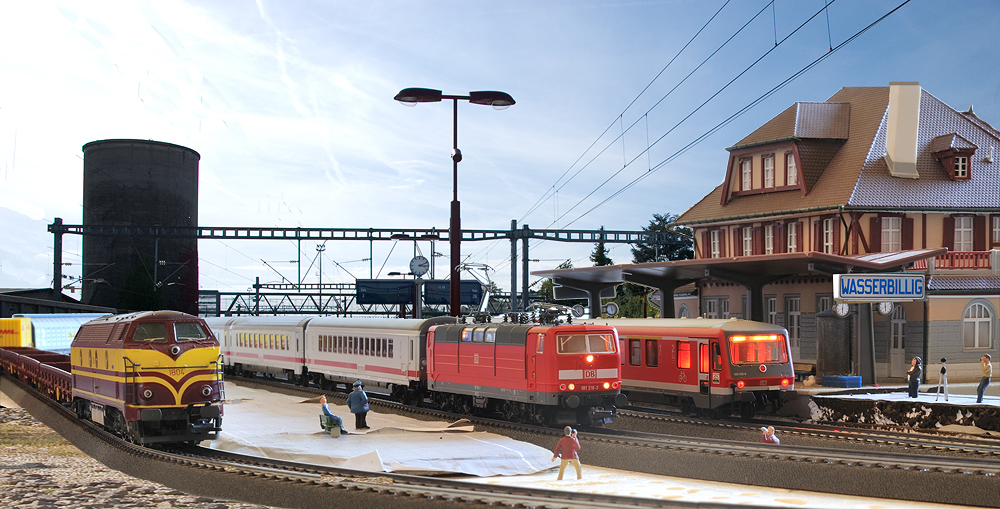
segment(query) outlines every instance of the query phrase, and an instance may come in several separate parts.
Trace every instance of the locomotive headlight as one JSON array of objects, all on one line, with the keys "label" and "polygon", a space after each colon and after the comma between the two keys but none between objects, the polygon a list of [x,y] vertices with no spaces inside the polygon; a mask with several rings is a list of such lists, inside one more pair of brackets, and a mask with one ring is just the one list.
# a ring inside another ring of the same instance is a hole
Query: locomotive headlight
[{"label": "locomotive headlight", "polygon": [[567,389],[567,385],[565,384],[561,384],[559,387],[560,391],[565,391]]},{"label": "locomotive headlight", "polygon": [[203,396],[207,396],[206,397],[210,396],[213,392],[213,391],[212,387],[208,386],[204,386],[201,392]]},{"label": "locomotive headlight", "polygon": [[587,363],[593,363],[594,359],[594,356],[592,355],[587,355],[586,360]]},{"label": "locomotive headlight", "polygon": [[739,389],[742,389],[746,386],[745,381],[741,380],[736,383],[736,387]]},{"label": "locomotive headlight", "polygon": [[147,399],[151,399],[153,395],[153,391],[150,389],[145,389],[142,393],[143,398],[149,400]]},{"label": "locomotive headlight", "polygon": [[612,388],[617,389],[620,387],[620,382],[616,381],[612,383]]},{"label": "locomotive headlight", "polygon": [[572,383],[568,385],[568,389],[571,391],[575,390],[575,384],[572,384]]},{"label": "locomotive headlight", "polygon": [[608,382],[604,382],[603,387],[606,390],[610,388],[611,386],[612,385]]}]

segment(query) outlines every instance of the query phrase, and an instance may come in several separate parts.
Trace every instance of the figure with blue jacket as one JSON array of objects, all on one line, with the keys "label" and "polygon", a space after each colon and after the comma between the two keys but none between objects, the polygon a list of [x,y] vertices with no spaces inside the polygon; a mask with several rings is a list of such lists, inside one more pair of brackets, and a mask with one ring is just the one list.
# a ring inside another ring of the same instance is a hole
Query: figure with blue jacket
[{"label": "figure with blue jacket", "polygon": [[364,390],[361,381],[357,381],[353,384],[354,390],[347,398],[347,404],[350,410],[355,416],[356,422],[355,429],[370,429],[366,422],[366,416],[369,410],[368,397]]},{"label": "figure with blue jacket", "polygon": [[334,414],[333,414],[328,405],[327,400],[325,395],[321,395],[320,399],[321,407],[323,414],[329,418],[331,427],[339,427],[342,434],[347,432],[343,427],[342,419]]}]

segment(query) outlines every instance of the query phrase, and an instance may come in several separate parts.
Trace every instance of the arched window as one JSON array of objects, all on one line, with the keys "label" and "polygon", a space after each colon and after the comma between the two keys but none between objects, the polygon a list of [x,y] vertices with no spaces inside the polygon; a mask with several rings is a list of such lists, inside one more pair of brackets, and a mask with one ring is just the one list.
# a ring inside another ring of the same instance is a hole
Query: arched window
[{"label": "arched window", "polygon": [[991,340],[993,332],[993,311],[990,306],[982,302],[972,302],[966,309],[963,316],[963,335],[965,348],[970,349],[983,349],[991,347]]},{"label": "arched window", "polygon": [[683,304],[679,307],[677,315],[678,318],[689,318],[690,316],[690,311],[687,305]]}]

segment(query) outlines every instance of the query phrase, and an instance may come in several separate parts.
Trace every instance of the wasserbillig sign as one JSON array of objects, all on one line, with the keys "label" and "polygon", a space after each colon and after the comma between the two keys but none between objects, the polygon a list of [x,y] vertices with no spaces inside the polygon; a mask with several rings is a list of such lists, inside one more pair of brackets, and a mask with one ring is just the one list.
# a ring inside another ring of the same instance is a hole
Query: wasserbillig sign
[{"label": "wasserbillig sign", "polygon": [[839,302],[897,302],[919,300],[924,300],[926,296],[925,291],[924,276],[920,274],[885,273],[887,274],[834,274],[834,299]]}]

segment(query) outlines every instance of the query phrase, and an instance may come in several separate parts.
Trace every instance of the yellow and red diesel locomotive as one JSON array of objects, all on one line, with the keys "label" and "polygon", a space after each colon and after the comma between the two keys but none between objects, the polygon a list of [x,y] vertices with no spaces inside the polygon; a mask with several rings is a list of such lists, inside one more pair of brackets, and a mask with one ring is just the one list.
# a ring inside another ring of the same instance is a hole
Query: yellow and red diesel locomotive
[{"label": "yellow and red diesel locomotive", "polygon": [[72,408],[80,418],[91,420],[138,444],[191,443],[216,439],[221,429],[224,393],[219,342],[201,318],[174,311],[154,311],[102,317],[83,323],[72,342],[69,355],[25,347],[3,347],[0,351],[0,364],[6,372],[32,386],[55,401]]},{"label": "yellow and red diesel locomotive", "polygon": [[203,320],[197,317],[174,311],[155,311],[99,318],[83,325],[72,343],[71,356],[73,384],[73,408],[80,417],[90,419],[140,444],[214,440],[221,429],[224,393],[219,343]]}]

